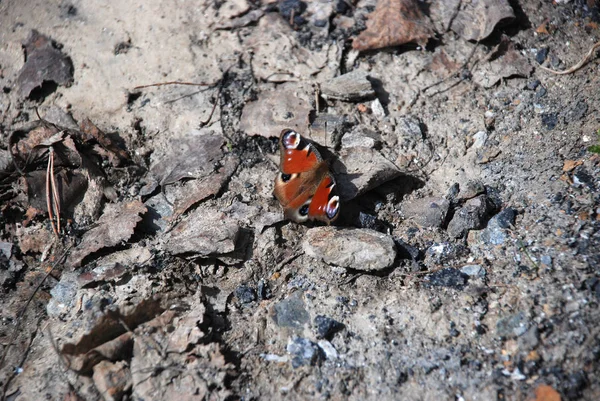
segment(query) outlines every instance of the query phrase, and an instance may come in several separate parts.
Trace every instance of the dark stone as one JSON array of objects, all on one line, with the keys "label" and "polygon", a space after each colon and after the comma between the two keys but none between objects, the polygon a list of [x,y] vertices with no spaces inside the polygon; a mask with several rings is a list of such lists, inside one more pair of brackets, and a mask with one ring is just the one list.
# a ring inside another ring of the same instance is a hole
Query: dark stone
[{"label": "dark stone", "polygon": [[539,79],[538,81],[537,79],[533,81],[532,81],[527,84],[527,89],[531,90],[535,90],[541,83]]},{"label": "dark stone", "polygon": [[264,300],[270,299],[272,296],[272,292],[267,282],[263,279],[261,279],[258,284],[257,290],[259,299]]},{"label": "dark stone", "polygon": [[296,337],[287,344],[287,352],[293,357],[291,362],[294,369],[304,365],[310,366],[314,365],[325,357],[317,344],[305,338]]},{"label": "dark stone", "polygon": [[414,261],[418,260],[420,256],[420,251],[418,248],[411,245],[405,242],[400,239],[394,239],[396,246],[397,250],[397,254],[400,258],[405,259],[410,259]]},{"label": "dark stone", "polygon": [[557,113],[544,113],[541,115],[542,123],[545,128],[549,129],[549,130],[553,129],[557,126],[558,122],[558,117]]},{"label": "dark stone", "polygon": [[381,224],[378,224],[377,217],[373,215],[365,213],[361,211],[359,214],[359,220],[360,228],[366,228],[370,229],[377,230],[377,227]]},{"label": "dark stone", "polygon": [[573,177],[576,185],[579,183],[580,184],[584,184],[590,188],[591,190],[595,190],[595,178],[591,175],[587,173],[583,167],[578,167],[574,173]]},{"label": "dark stone", "polygon": [[536,61],[540,64],[542,64],[546,59],[548,55],[548,48],[542,48],[541,50],[540,48],[536,54]]},{"label": "dark stone", "polygon": [[321,315],[317,315],[314,320],[314,323],[318,337],[321,338],[330,339],[337,332],[343,329],[344,325],[341,323],[329,317]]},{"label": "dark stone", "polygon": [[438,286],[452,288],[460,290],[463,289],[467,282],[468,276],[456,269],[450,268],[445,268],[429,275],[425,277],[425,282],[427,286]]},{"label": "dark stone", "polygon": [[310,320],[308,312],[306,311],[304,302],[302,298],[302,291],[297,291],[287,298],[277,303],[274,307],[274,314],[273,318],[276,324],[281,327],[287,327],[299,329]]},{"label": "dark stone", "polygon": [[350,8],[348,4],[345,0],[337,0],[335,3],[335,12],[338,14],[344,14],[350,10]]},{"label": "dark stone", "polygon": [[588,386],[588,381],[586,373],[583,371],[579,371],[569,375],[566,380],[561,382],[561,386],[563,391],[567,397],[567,399],[580,399],[582,395],[582,391]]},{"label": "dark stone", "polygon": [[304,18],[299,16],[306,10],[307,6],[303,1],[297,0],[280,0],[278,4],[278,10],[281,16],[288,22],[293,13],[295,24],[301,24],[305,22]]},{"label": "dark stone", "polygon": [[254,302],[257,298],[255,289],[246,285],[241,285],[235,289],[235,295],[238,299],[240,303],[244,304],[248,304]]},{"label": "dark stone", "polygon": [[441,243],[434,243],[426,250],[425,255],[425,264],[430,266],[441,265],[451,260],[453,260],[467,253],[467,249],[463,245],[447,242],[443,242]]},{"label": "dark stone", "polygon": [[499,227],[504,228],[509,228],[514,224],[516,215],[516,211],[512,208],[508,207],[490,219],[490,221],[496,221]]},{"label": "dark stone", "polygon": [[455,238],[463,237],[467,234],[469,230],[483,228],[489,214],[494,208],[493,203],[489,201],[486,195],[480,195],[472,199],[469,199],[462,208],[458,209],[449,224],[447,230],[450,235]]},{"label": "dark stone", "polygon": [[326,27],[328,23],[328,20],[324,19],[320,19],[322,20],[316,20],[313,22],[314,26],[321,28]]},{"label": "dark stone", "polygon": [[535,96],[537,100],[538,99],[543,98],[547,93],[547,89],[545,87],[541,86],[540,87],[538,91],[537,91]]}]

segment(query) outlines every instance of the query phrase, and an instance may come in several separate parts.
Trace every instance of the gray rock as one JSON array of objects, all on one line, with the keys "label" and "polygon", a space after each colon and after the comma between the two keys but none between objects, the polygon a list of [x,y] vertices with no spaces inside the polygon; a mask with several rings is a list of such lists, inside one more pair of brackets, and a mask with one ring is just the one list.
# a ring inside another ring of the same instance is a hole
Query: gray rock
[{"label": "gray rock", "polygon": [[346,134],[342,137],[341,144],[343,148],[361,147],[372,148],[378,146],[381,142],[381,137],[375,132],[366,128],[358,126],[350,132]]},{"label": "gray rock", "polygon": [[529,326],[529,321],[526,316],[524,312],[520,312],[510,315],[498,320],[496,324],[496,335],[503,337],[517,337],[525,333]]},{"label": "gray rock", "polygon": [[255,289],[246,285],[241,285],[236,288],[235,293],[235,295],[241,304],[248,304],[253,302],[257,300],[257,295]]},{"label": "gray rock", "polygon": [[467,282],[467,277],[460,271],[456,269],[450,268],[446,268],[435,272],[425,277],[425,284],[428,286],[438,286],[458,289],[459,290],[463,289]]},{"label": "gray rock", "polygon": [[323,355],[321,350],[317,344],[305,338],[297,337],[293,339],[290,339],[287,346],[287,352],[291,355],[292,359],[291,363],[294,368],[297,368],[304,365],[310,366],[314,365],[319,361],[323,359]]},{"label": "gray rock", "polygon": [[329,317],[321,315],[317,315],[314,320],[314,324],[317,334],[319,338],[323,338],[330,339],[337,331],[341,330],[344,326],[343,324]]},{"label": "gray rock", "polygon": [[377,271],[385,269],[392,265],[396,256],[396,247],[391,236],[368,229],[347,229],[341,230],[334,227],[317,227],[307,231],[303,244],[303,249],[308,255],[320,259],[329,264],[342,267],[365,271]]},{"label": "gray rock", "polygon": [[347,101],[353,101],[374,96],[375,94],[371,83],[368,79],[368,74],[364,71],[357,70],[352,72],[339,76],[321,84],[321,95],[325,98],[337,99]]},{"label": "gray rock", "polygon": [[294,329],[301,329],[304,325],[308,323],[310,318],[302,298],[302,291],[297,291],[290,296],[274,305],[273,310],[273,319],[276,324],[281,327],[286,327]]},{"label": "gray rock", "polygon": [[376,149],[358,146],[357,147],[343,148],[340,152],[340,160],[333,161],[332,168],[337,178],[338,189],[342,200],[345,201],[350,200],[394,178],[398,177],[401,173],[398,167],[383,156]]},{"label": "gray rock", "polygon": [[450,205],[449,201],[443,198],[433,197],[426,197],[428,198],[416,199],[407,202],[402,205],[402,211],[405,217],[413,220],[417,224],[423,227],[441,227],[445,221]]},{"label": "gray rock", "polygon": [[548,255],[542,255],[540,259],[540,260],[543,265],[550,266],[552,265],[552,257]]},{"label": "gray rock", "polygon": [[476,277],[481,277],[481,278],[485,277],[486,273],[485,269],[480,265],[476,264],[472,265],[466,265],[461,268],[461,272],[469,276]]},{"label": "gray rock", "polygon": [[507,238],[508,234],[506,229],[514,224],[516,213],[513,208],[507,208],[502,211],[491,218],[486,227],[481,233],[481,239],[484,243],[492,245],[499,245],[504,243]]},{"label": "gray rock", "polygon": [[79,273],[69,272],[64,272],[61,277],[61,281],[56,284],[50,292],[52,296],[46,307],[48,315],[54,317],[59,317],[64,314],[69,312],[74,305],[79,285],[77,279]]},{"label": "gray rock", "polygon": [[434,266],[441,265],[449,261],[454,260],[463,255],[467,253],[467,249],[463,245],[447,242],[443,242],[441,243],[435,243],[428,248],[425,253],[425,264],[428,266]]},{"label": "gray rock", "polygon": [[477,180],[469,180],[465,185],[460,186],[460,190],[457,199],[460,200],[466,200],[474,198],[479,195],[486,193],[485,185],[481,181]]},{"label": "gray rock", "polygon": [[193,253],[203,256],[227,254],[234,251],[240,230],[238,224],[220,212],[210,210],[196,209],[184,220],[179,223],[171,232],[171,236],[167,241],[166,250],[173,254]]},{"label": "gray rock", "polygon": [[480,195],[472,199],[467,200],[464,206],[457,211],[448,226],[448,234],[455,238],[463,237],[467,234],[469,230],[476,229],[480,229],[484,227],[486,219],[493,206],[485,195]]}]

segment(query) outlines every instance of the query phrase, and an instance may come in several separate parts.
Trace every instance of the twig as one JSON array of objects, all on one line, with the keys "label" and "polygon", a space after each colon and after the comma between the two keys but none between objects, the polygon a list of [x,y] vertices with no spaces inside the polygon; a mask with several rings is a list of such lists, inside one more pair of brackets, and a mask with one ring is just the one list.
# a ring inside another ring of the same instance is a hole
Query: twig
[{"label": "twig", "polygon": [[52,191],[53,199],[54,203],[53,204],[54,210],[56,214],[56,221],[58,233],[60,233],[61,229],[60,222],[60,202],[59,193],[57,189],[54,172],[54,151],[52,145],[49,148],[49,156],[51,161],[50,168],[50,175]]},{"label": "twig", "polygon": [[596,49],[600,47],[600,42],[596,42],[590,49],[583,59],[578,63],[566,70],[562,71],[553,70],[538,64],[538,67],[543,70],[557,75],[564,75],[572,73],[576,71],[585,65],[589,60],[593,54]]},{"label": "twig", "polygon": [[134,87],[133,89],[141,89],[150,87],[154,87],[170,85],[177,85],[198,86],[214,86],[219,83],[203,83],[205,82],[199,83],[188,82],[176,81],[170,81],[168,82],[156,83],[152,84],[142,85]]},{"label": "twig", "polygon": [[274,272],[278,272],[286,265],[297,258],[303,255],[305,253],[302,251],[298,253],[291,256],[287,258],[281,262],[275,267]]},{"label": "twig", "polygon": [[72,245],[69,245],[67,249],[63,253],[55,262],[47,272],[46,274],[34,289],[24,306],[15,319],[17,320],[15,328],[10,338],[10,339],[6,345],[1,358],[0,359],[0,368],[4,367],[4,362],[10,348],[13,344],[19,330],[21,322],[21,319],[27,310],[31,302],[41,286],[63,259],[71,249]]},{"label": "twig", "polygon": [[48,157],[48,162],[46,176],[46,200],[49,218],[54,233],[56,237],[59,237],[59,232],[54,222],[54,212],[55,201],[53,201],[54,196],[51,190],[53,186],[51,183],[53,174],[53,153],[51,150]]}]

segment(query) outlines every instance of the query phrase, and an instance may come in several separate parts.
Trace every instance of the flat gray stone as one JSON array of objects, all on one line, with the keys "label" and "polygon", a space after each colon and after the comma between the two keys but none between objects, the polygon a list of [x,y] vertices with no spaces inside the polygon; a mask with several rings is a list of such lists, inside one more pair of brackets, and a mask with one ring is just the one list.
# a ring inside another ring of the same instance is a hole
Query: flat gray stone
[{"label": "flat gray stone", "polygon": [[371,83],[368,79],[368,72],[357,70],[334,78],[321,84],[321,95],[325,98],[337,99],[345,101],[353,101],[374,96],[375,94]]},{"label": "flat gray stone", "polygon": [[443,198],[435,197],[426,197],[428,198],[416,199],[406,202],[402,206],[402,211],[405,217],[412,220],[417,224],[423,227],[441,227],[445,221],[450,205],[449,201]]},{"label": "flat gray stone", "polygon": [[376,149],[360,146],[355,147],[343,148],[340,152],[340,161],[336,160],[332,165],[333,170],[336,175],[340,196],[343,201],[351,200],[355,197],[375,188],[384,183],[399,176],[401,172],[397,166],[383,156]]},{"label": "flat gray stone", "polygon": [[396,256],[396,249],[392,236],[368,229],[338,229],[334,227],[317,227],[307,231],[303,244],[303,249],[309,255],[332,265],[364,271],[379,271],[392,266]]},{"label": "flat gray stone", "polygon": [[179,254],[188,253],[197,254],[203,256],[227,254],[234,251],[240,230],[238,224],[221,212],[201,209],[197,209],[184,220],[179,223],[171,232],[171,236],[168,240],[165,249],[172,254]]}]

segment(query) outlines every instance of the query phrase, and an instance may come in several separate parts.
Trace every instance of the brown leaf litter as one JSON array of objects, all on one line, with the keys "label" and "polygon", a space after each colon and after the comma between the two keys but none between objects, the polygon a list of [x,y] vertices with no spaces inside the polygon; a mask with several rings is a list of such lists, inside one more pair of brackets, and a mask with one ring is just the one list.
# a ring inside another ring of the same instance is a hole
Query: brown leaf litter
[{"label": "brown leaf litter", "polygon": [[17,80],[18,93],[23,98],[29,97],[34,89],[41,88],[44,83],[49,82],[53,82],[59,85],[67,85],[73,82],[73,65],[71,59],[60,50],[59,46],[48,37],[33,29],[27,41],[23,45],[25,56],[25,63],[19,73]]},{"label": "brown leaf litter", "polygon": [[362,51],[378,49],[392,46],[396,46],[408,43],[417,43],[424,48],[428,40],[435,34],[428,19],[421,10],[419,4],[416,0],[378,0],[375,11],[368,16],[367,29],[359,34],[354,40],[352,46],[356,50]]}]

